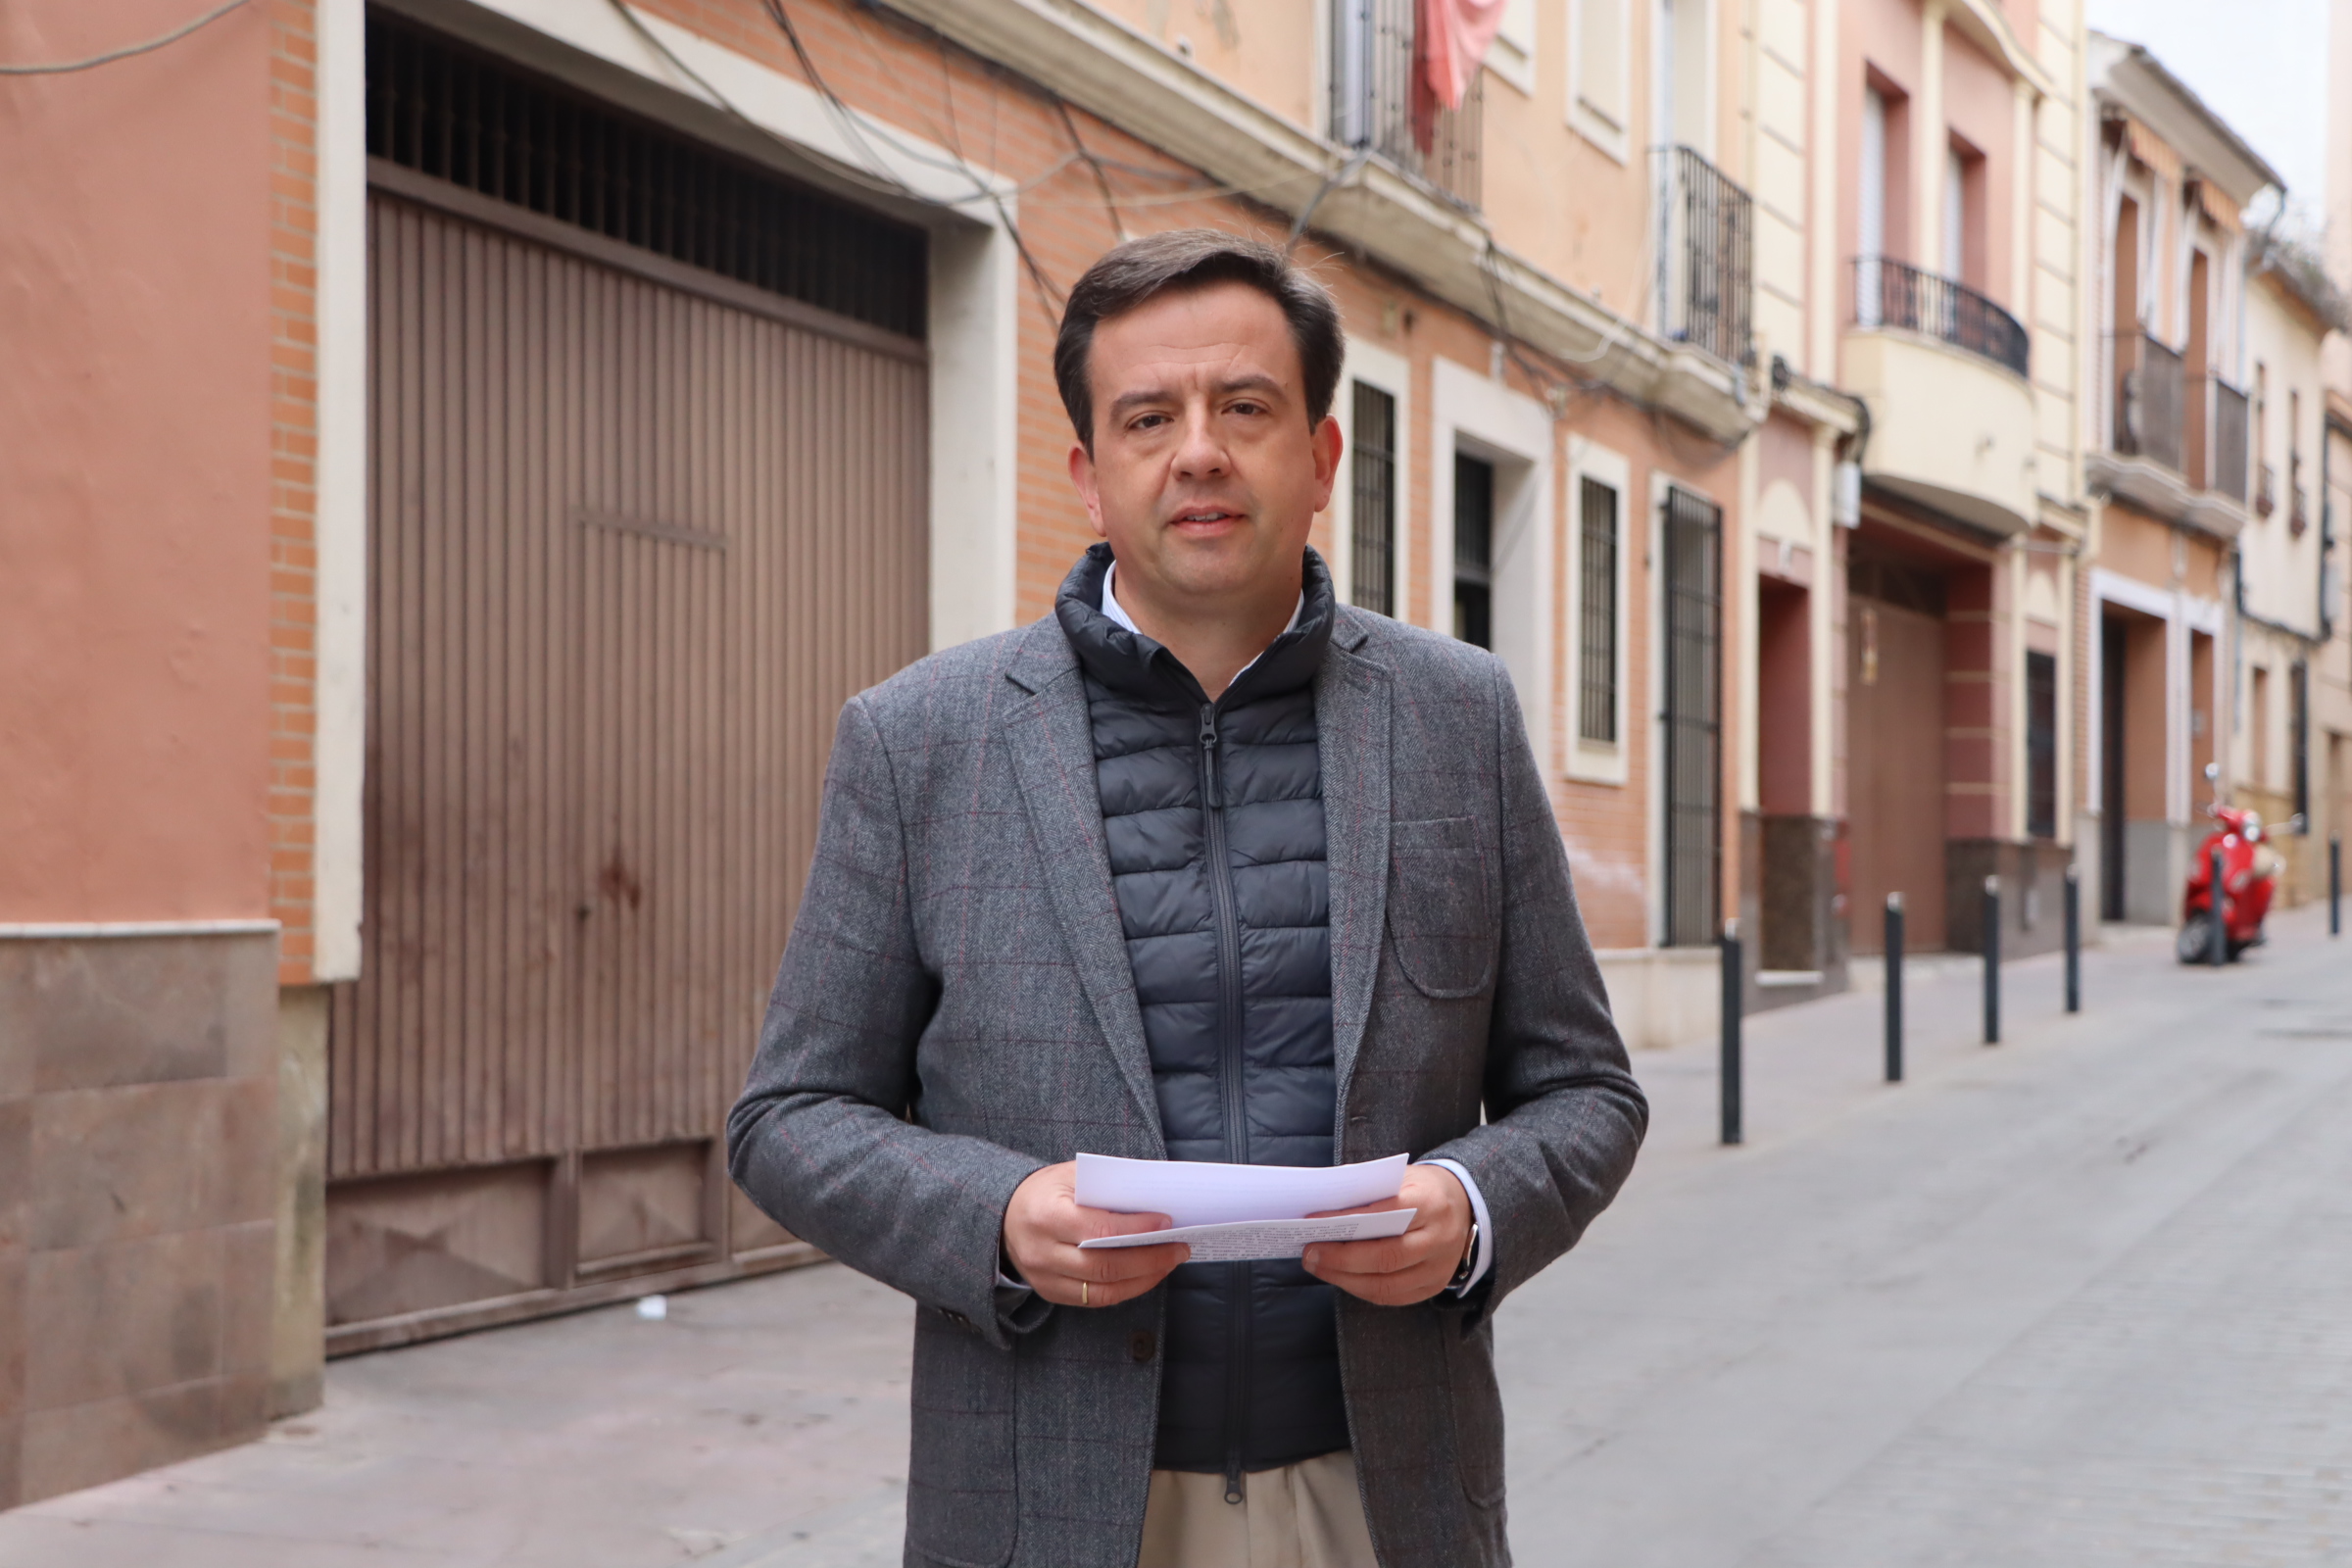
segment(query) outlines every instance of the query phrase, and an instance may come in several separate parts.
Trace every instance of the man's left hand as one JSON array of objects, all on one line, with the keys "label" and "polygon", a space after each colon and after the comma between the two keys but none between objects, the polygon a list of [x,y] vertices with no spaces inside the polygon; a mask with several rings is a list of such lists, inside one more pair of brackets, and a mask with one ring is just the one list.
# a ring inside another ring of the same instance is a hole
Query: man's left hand
[{"label": "man's left hand", "polygon": [[1417,1211],[1408,1229],[1398,1237],[1309,1245],[1301,1261],[1310,1274],[1365,1300],[1381,1305],[1404,1305],[1426,1300],[1445,1289],[1459,1268],[1467,1248],[1472,1218],[1471,1201],[1457,1177],[1441,1165],[1409,1165],[1397,1198],[1338,1212],[1349,1214],[1382,1212],[1408,1207]]}]

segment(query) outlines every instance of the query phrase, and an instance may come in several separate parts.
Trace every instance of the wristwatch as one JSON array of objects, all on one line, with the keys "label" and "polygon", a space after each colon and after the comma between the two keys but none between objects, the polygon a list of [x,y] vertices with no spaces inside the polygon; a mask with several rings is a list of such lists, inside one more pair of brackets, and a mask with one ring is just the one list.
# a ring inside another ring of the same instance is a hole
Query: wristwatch
[{"label": "wristwatch", "polygon": [[1448,1282],[1446,1289],[1451,1292],[1458,1293],[1467,1287],[1471,1279],[1479,1253],[1481,1234],[1475,1213],[1470,1219],[1467,1245],[1461,1261]]}]

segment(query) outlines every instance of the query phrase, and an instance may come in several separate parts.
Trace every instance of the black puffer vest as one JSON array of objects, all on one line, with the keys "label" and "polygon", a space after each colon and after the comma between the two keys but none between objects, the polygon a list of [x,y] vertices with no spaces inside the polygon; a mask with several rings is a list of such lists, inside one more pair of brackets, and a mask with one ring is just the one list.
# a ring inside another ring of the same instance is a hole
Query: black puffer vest
[{"label": "black puffer vest", "polygon": [[[1167,649],[1115,623],[1100,611],[1109,548],[1095,545],[1065,580],[1055,610],[1084,672],[1111,870],[1152,1067],[1168,1157],[1294,1166],[1331,1163],[1336,1113],[1325,830],[1312,682],[1332,633],[1333,602],[1329,573],[1313,551],[1306,554],[1303,614],[1214,703]],[[1155,1467],[1227,1474],[1231,1495],[1243,1472],[1270,1469],[1349,1446],[1339,1369],[1333,1291],[1293,1262],[1184,1265],[1169,1280]]]}]

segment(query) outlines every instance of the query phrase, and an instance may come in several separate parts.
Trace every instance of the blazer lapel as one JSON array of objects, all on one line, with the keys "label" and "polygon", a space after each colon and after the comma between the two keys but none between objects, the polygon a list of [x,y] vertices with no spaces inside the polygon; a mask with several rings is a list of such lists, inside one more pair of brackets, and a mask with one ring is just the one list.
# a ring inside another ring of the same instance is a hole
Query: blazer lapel
[{"label": "blazer lapel", "polygon": [[1364,640],[1358,631],[1335,637],[1316,678],[1315,705],[1325,819],[1330,931],[1333,958],[1333,1028],[1338,1108],[1344,1122],[1351,1077],[1367,1025],[1384,931],[1390,845],[1392,683],[1387,670],[1352,652]]},{"label": "blazer lapel", "polygon": [[1149,1054],[1110,874],[1095,763],[1088,707],[1076,661],[1058,624],[1050,616],[1032,625],[1006,674],[1029,695],[1010,703],[999,720],[1045,874],[1046,888],[1082,984],[1111,1054],[1156,1141],[1162,1139]]}]

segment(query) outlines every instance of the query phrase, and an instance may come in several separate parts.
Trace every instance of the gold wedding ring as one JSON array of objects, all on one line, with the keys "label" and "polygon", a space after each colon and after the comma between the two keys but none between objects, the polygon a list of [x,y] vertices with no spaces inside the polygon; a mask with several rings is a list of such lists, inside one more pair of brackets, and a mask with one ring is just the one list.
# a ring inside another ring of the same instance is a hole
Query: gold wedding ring
[{"label": "gold wedding ring", "polygon": [[1091,1283],[1081,1280],[1081,1306],[1091,1306]]}]

